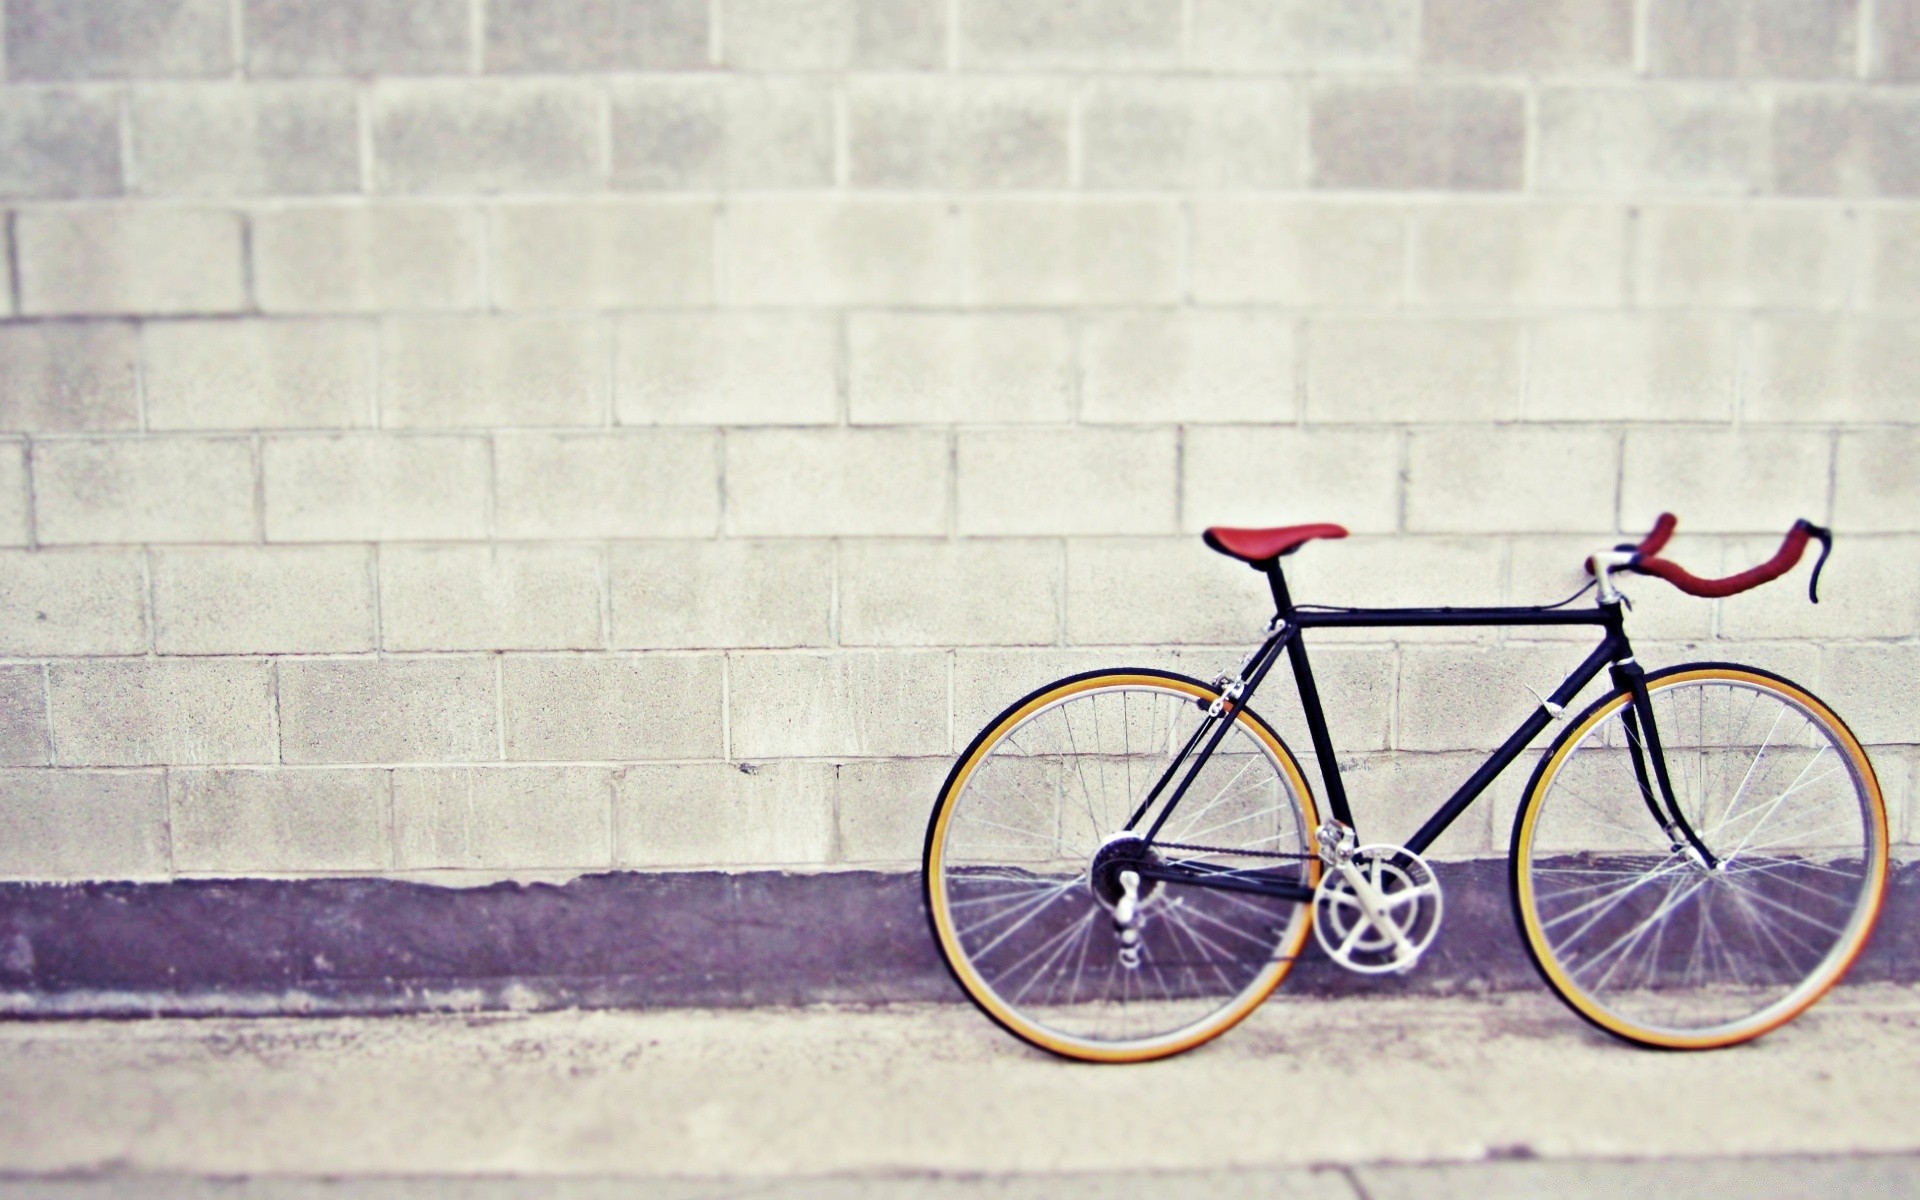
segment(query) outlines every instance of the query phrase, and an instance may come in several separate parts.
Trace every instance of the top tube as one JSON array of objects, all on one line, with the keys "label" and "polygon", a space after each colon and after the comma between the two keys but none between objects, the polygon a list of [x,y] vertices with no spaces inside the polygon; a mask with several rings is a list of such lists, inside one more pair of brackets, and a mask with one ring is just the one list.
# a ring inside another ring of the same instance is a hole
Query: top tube
[{"label": "top tube", "polygon": [[1616,604],[1583,609],[1545,609],[1528,607],[1342,608],[1332,610],[1290,607],[1281,613],[1289,623],[1301,628],[1332,627],[1522,626],[1581,625],[1611,625],[1621,620],[1621,607]]}]

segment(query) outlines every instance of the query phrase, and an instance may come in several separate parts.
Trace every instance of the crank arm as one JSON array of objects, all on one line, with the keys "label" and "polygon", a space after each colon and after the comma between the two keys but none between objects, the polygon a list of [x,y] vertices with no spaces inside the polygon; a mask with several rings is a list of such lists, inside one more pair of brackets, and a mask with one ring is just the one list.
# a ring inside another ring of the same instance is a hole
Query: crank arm
[{"label": "crank arm", "polygon": [[1349,861],[1341,861],[1333,865],[1353,890],[1355,898],[1369,923],[1389,936],[1396,948],[1396,957],[1411,961],[1417,959],[1418,953],[1407,940],[1398,925],[1387,915],[1385,898],[1375,889],[1362,872]]}]

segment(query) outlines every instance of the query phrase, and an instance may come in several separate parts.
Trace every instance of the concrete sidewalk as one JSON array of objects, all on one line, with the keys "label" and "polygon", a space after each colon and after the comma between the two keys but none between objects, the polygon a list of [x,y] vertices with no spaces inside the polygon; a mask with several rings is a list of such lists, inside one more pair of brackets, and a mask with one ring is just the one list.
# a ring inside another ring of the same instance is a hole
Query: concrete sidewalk
[{"label": "concrete sidewalk", "polygon": [[1749,1047],[1698,1055],[1650,1053],[1601,1038],[1545,997],[1328,1001],[1279,997],[1225,1039],[1169,1062],[1122,1068],[1066,1064],[1026,1050],[962,1006],[720,1012],[552,1013],[514,1017],[11,1024],[0,1030],[0,1193],[51,1200],[115,1196],[589,1198],[615,1197],[1087,1196],[1133,1190],[1142,1172],[1159,1172],[1175,1194],[1315,1196],[1645,1194],[1706,1187],[1725,1195],[1917,1194],[1920,1182],[1920,992],[1899,987],[1844,988],[1798,1022]]}]

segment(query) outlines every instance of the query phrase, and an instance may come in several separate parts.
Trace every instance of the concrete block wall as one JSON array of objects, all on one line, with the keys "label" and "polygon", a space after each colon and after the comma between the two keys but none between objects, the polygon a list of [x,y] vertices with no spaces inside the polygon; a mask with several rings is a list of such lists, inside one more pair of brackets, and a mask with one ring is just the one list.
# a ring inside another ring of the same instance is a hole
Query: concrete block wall
[{"label": "concrete block wall", "polygon": [[[1338,520],[1356,534],[1293,559],[1300,599],[1381,604],[1555,601],[1578,586],[1583,555],[1679,512],[1678,557],[1706,573],[1746,566],[1803,514],[1839,530],[1823,605],[1806,605],[1802,577],[1716,604],[1633,585],[1642,659],[1738,658],[1781,669],[1824,693],[1872,745],[1905,842],[1920,837],[1920,4],[1901,0],[413,0],[4,0],[0,113],[0,878],[74,880],[350,874],[457,881],[613,869],[912,867],[938,781],[976,727],[1029,686],[1092,665],[1169,664],[1205,677],[1232,666],[1265,617],[1258,578],[1199,545],[1207,524]],[[1322,638],[1319,670],[1367,834],[1402,837],[1584,651],[1548,630]],[[1453,857],[1496,853],[1524,774],[1518,770],[1440,846]],[[1261,705],[1304,747],[1283,683]]]}]

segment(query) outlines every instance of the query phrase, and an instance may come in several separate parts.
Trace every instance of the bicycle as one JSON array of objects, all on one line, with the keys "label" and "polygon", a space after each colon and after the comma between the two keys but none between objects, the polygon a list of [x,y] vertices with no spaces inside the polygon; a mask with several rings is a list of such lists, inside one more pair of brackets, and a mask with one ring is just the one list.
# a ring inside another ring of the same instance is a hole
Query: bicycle
[{"label": "bicycle", "polygon": [[[1807,689],[1764,669],[1701,661],[1647,672],[1632,655],[1616,573],[1654,575],[1697,597],[1729,596],[1785,575],[1815,539],[1822,547],[1808,586],[1814,604],[1831,532],[1801,519],[1769,562],[1724,579],[1701,579],[1660,555],[1677,523],[1664,513],[1649,536],[1588,558],[1589,583],[1559,605],[1377,609],[1294,604],[1281,562],[1311,541],[1346,537],[1338,524],[1205,531],[1206,545],[1265,574],[1276,610],[1263,639],[1235,672],[1208,682],[1157,669],[1114,669],[1071,675],[1027,694],[986,725],[953,765],[930,817],[923,859],[924,896],[935,942],[960,988],[996,1023],[1032,1045],[1072,1059],[1131,1063],[1182,1052],[1227,1031],[1275,991],[1314,934],[1331,961],[1361,973],[1410,971],[1433,940],[1444,912],[1439,882],[1422,854],[1549,725],[1565,722],[1528,781],[1511,833],[1508,888],[1524,945],[1547,986],[1589,1023],[1636,1044],[1674,1049],[1723,1047],[1758,1037],[1801,1014],[1842,977],[1868,941],[1886,889],[1889,838],[1883,799],[1869,758],[1845,724]],[[1360,844],[1302,634],[1314,628],[1596,625],[1601,642],[1403,846]],[[1291,666],[1330,816],[1322,821],[1300,763],[1250,703],[1283,653]],[[1565,707],[1605,669],[1613,689],[1569,720]]]}]

